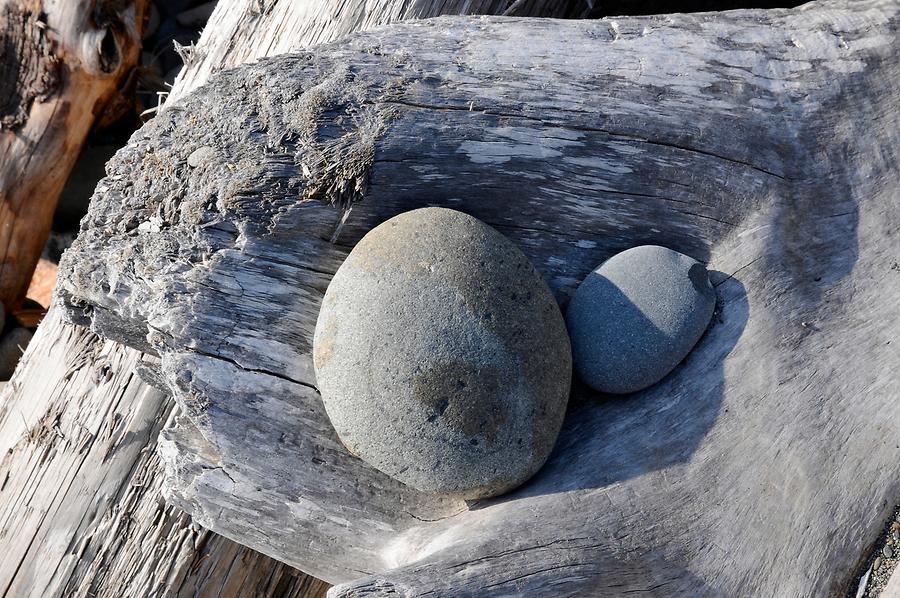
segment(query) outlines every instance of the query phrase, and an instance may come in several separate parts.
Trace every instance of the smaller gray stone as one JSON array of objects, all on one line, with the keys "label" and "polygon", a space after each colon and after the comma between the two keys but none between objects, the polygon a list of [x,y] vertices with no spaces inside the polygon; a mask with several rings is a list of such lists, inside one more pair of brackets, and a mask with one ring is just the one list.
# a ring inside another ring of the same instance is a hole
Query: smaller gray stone
[{"label": "smaller gray stone", "polygon": [[885,545],[882,550],[882,553],[884,557],[889,559],[894,557],[893,556],[893,551],[891,547],[887,545]]},{"label": "smaller gray stone", "polygon": [[621,394],[635,392],[655,384],[681,362],[703,334],[714,312],[716,296],[704,266],[690,257],[660,246],[640,246],[615,255],[589,274],[578,288],[569,305],[566,318],[571,340],[575,370],[588,385],[602,392]]},{"label": "smaller gray stone", "polygon": [[4,336],[0,340],[0,380],[6,381],[10,379],[25,349],[28,345],[32,337],[32,333],[27,328],[21,327],[16,327],[11,330]]},{"label": "smaller gray stone", "polygon": [[892,539],[896,542],[900,541],[900,531],[896,530],[895,529],[892,533]]},{"label": "smaller gray stone", "polygon": [[874,562],[873,565],[873,570],[877,571],[881,568],[883,561],[882,562],[882,557],[877,557]]}]

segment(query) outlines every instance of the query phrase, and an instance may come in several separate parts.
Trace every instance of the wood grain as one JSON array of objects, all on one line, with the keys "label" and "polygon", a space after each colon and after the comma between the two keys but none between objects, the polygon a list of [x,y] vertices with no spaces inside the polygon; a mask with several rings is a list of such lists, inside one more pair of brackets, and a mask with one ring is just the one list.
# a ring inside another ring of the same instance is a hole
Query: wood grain
[{"label": "wood grain", "polygon": [[[216,10],[210,18],[196,50],[188,49],[187,68],[182,71],[168,99],[172,103],[187,91],[205,83],[211,75],[226,68],[255,61],[261,58],[298,50],[334,41],[351,33],[367,30],[397,21],[421,19],[443,15],[500,15],[512,6],[512,0],[323,0],[299,3],[292,0],[255,0],[231,3],[228,10]],[[528,0],[516,10],[516,16],[547,17],[578,17],[588,13],[593,2],[588,0]]]},{"label": "wood grain", "polygon": [[[163,377],[187,415],[164,435],[170,497],[206,526],[332,582],[344,582],[332,595],[535,593],[574,595],[634,592],[663,595],[838,595],[899,491],[893,339],[898,333],[897,207],[898,6],[888,1],[810,3],[798,9],[567,22],[547,20],[441,19],[382,28],[339,43],[221,73],[143,130],[109,167],[78,241],[66,260],[63,283],[70,318],[160,354]],[[321,295],[345,254],[367,230],[397,213],[425,204],[469,211],[511,237],[542,271],[563,306],[582,276],[613,252],[645,242],[660,243],[709,262],[721,303],[715,323],[688,359],[665,382],[625,400],[599,396],[577,386],[555,455],[532,482],[500,499],[467,505],[418,494],[376,472],[341,449],[322,409],[310,363],[310,341]]]},{"label": "wood grain", "polygon": [[[323,594],[327,585],[204,528],[162,498],[163,468],[157,454],[158,430],[178,418],[178,412],[155,368],[146,365],[150,357],[115,343],[110,343],[60,321],[57,307],[44,320],[16,375],[0,399],[0,587],[0,594],[12,596],[298,596],[311,597]],[[274,37],[264,32],[279,24],[270,20],[253,22],[254,34],[234,40],[235,30],[208,28],[199,48],[228,46],[220,56],[224,64],[236,64],[252,44],[293,36],[291,31],[281,29]],[[221,0],[216,7],[218,16],[247,13],[257,0]],[[192,85],[188,78],[176,85],[175,93]],[[305,12],[305,3],[293,2],[290,9]],[[250,52],[258,57],[268,51],[261,48]]]},{"label": "wood grain", "polygon": [[329,586],[200,527],[178,508],[165,504],[161,496],[162,466],[155,448],[159,432],[178,412],[169,396],[144,384],[132,371],[142,362],[140,353],[103,340],[80,328],[63,323],[54,309],[40,327],[14,377],[0,396],[0,577],[0,594],[7,596],[233,596],[247,594],[307,597],[322,595]]},{"label": "wood grain", "polygon": [[895,569],[893,574],[890,577],[886,586],[879,596],[882,598],[896,598],[900,597],[900,569]]},{"label": "wood grain", "polygon": [[0,183],[0,300],[8,308],[17,308],[25,296],[32,274],[47,240],[57,200],[95,119],[137,62],[140,46],[140,31],[146,0],[117,1],[107,0],[4,0],[0,2]]}]

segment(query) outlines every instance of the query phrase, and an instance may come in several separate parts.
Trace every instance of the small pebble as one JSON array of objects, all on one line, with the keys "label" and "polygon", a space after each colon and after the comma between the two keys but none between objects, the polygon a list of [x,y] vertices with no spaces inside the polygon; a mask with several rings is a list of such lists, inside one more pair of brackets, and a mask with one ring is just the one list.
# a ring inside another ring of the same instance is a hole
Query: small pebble
[{"label": "small pebble", "polygon": [[704,266],[692,258],[667,248],[656,246],[638,246],[615,255],[586,276],[570,301],[566,317],[576,371],[589,386],[601,392],[619,394],[635,392],[657,383],[682,361],[704,333],[714,312],[716,295]]},{"label": "small pebble", "polygon": [[188,165],[192,168],[196,168],[215,158],[216,156],[216,152],[214,148],[207,146],[203,146],[193,151],[188,157],[187,160]]},{"label": "small pebble", "polygon": [[894,530],[892,533],[892,539],[896,542],[900,541],[900,530]]},{"label": "small pebble", "polygon": [[883,547],[882,552],[883,556],[888,559],[893,558],[893,551],[891,547],[887,545]]},{"label": "small pebble", "polygon": [[873,565],[873,570],[879,570],[882,564],[882,559],[881,557],[877,557],[874,562]]}]

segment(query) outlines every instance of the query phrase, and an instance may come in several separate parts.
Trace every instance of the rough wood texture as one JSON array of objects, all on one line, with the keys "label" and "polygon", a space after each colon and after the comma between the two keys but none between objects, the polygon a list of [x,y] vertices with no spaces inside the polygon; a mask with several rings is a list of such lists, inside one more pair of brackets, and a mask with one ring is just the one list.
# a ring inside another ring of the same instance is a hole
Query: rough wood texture
[{"label": "rough wood texture", "polygon": [[174,403],[163,393],[144,384],[133,374],[142,354],[101,339],[79,327],[63,324],[54,309],[40,328],[15,375],[0,397],[0,566],[0,594],[7,596],[222,596],[249,595],[311,597],[324,594],[327,585],[197,526],[178,508],[165,504],[161,496],[162,468],[155,447],[158,434],[173,411]]},{"label": "rough wood texture", "polygon": [[53,310],[40,328],[14,378],[0,397],[0,576],[0,596],[231,596],[246,595],[309,598],[324,595],[328,585],[198,526],[177,507],[165,504],[161,492],[163,469],[155,448],[160,428],[176,411],[171,399],[133,376],[141,353],[101,340],[80,328],[62,324]]},{"label": "rough wood texture", "polygon": [[[0,450],[5,457],[0,464],[0,594],[12,596],[227,596],[242,595],[312,597],[323,593],[327,585],[198,526],[176,507],[165,505],[161,496],[162,468],[156,453],[157,434],[163,423],[175,417],[172,400],[150,387],[152,382],[162,385],[141,362],[140,353],[62,324],[52,310],[32,343],[13,382],[5,388],[0,411]],[[252,36],[231,41],[234,31],[225,30],[230,48],[221,60],[233,65],[257,39]],[[217,11],[242,15],[256,0],[220,0]],[[210,33],[204,42],[217,47],[222,39]],[[138,372],[151,382],[144,382],[133,373]],[[279,36],[262,38],[277,42]],[[304,3],[292,3],[298,11]]]},{"label": "rough wood texture", "polygon": [[881,593],[881,598],[900,598],[900,568],[896,568],[891,576],[885,588]]},{"label": "rough wood texture", "polygon": [[196,50],[187,49],[186,68],[181,73],[167,101],[171,102],[207,81],[212,74],[225,68],[254,61],[266,56],[272,56],[330,42],[351,33],[402,20],[419,19],[444,15],[498,15],[510,10],[517,16],[556,17],[576,17],[588,13],[592,0],[488,0],[322,0],[297,2],[293,0],[256,0],[230,3],[229,9],[218,8],[209,20]]},{"label": "rough wood texture", "polygon": [[135,66],[140,49],[140,30],[146,0],[1,0],[0,5],[0,301],[8,307],[15,307],[24,299],[34,268],[47,241],[57,200],[95,118],[115,92],[126,74]]},{"label": "rough wood texture", "polygon": [[[898,150],[898,5],[890,0],[811,3],[798,9],[575,22],[542,20],[442,19],[383,28],[333,45],[222,73],[143,129],[110,165],[62,278],[70,317],[108,336],[159,353],[165,382],[186,412],[164,442],[170,496],[204,525],[335,583],[334,596],[448,594],[839,595],[900,490],[894,339],[900,330]],[[393,482],[343,451],[329,425],[315,390],[309,352],[318,303],[334,270],[364,232],[398,212],[428,204],[460,208],[499,228],[532,258],[563,304],[584,274],[613,252],[644,242],[663,244],[711,263],[721,306],[714,324],[687,360],[664,382],[633,397],[611,400],[577,386],[557,450],[535,479],[510,495],[470,505],[423,496]]]}]

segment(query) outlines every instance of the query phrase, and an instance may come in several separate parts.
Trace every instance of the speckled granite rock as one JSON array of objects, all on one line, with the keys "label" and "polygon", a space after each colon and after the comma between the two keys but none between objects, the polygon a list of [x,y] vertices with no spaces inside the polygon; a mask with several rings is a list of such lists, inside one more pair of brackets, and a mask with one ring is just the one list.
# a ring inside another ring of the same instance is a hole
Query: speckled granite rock
[{"label": "speckled granite rock", "polygon": [[639,246],[615,255],[589,274],[576,291],[568,307],[566,320],[571,338],[575,370],[588,385],[603,392],[620,394],[634,392],[655,384],[669,373],[689,352],[705,331],[715,308],[716,296],[704,266],[690,257],[660,246]]},{"label": "speckled granite rock", "polygon": [[334,277],[323,300],[314,337],[314,357],[318,386],[330,418],[345,447],[378,469],[416,489],[474,499],[499,494],[524,482],[540,468],[552,449],[563,419],[571,383],[571,352],[563,318],[547,285],[525,256],[501,234],[470,215],[442,208],[424,208],[396,216],[369,232],[355,247]]}]

